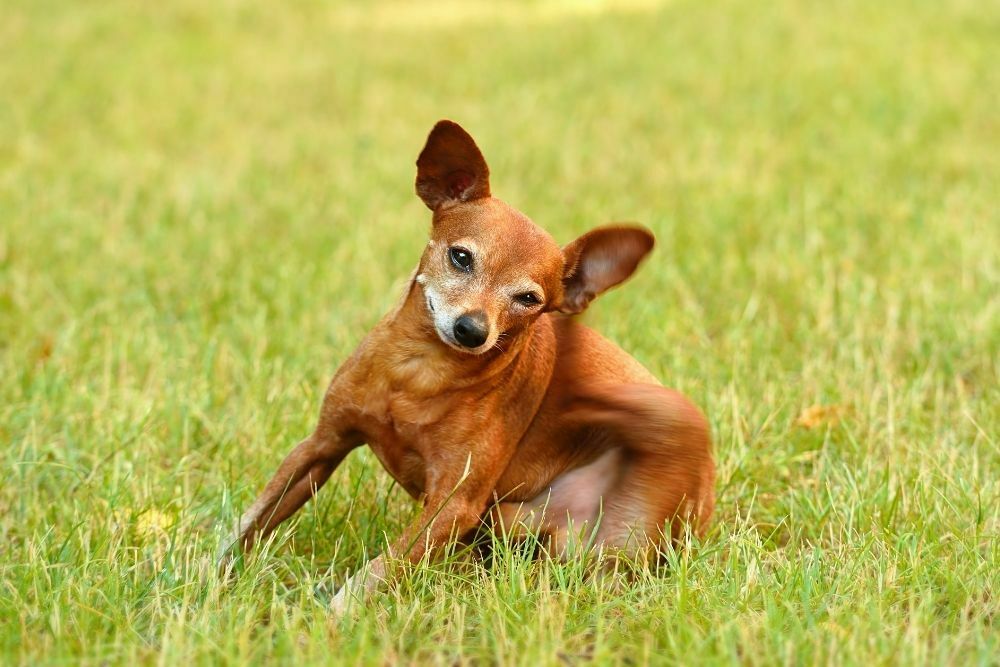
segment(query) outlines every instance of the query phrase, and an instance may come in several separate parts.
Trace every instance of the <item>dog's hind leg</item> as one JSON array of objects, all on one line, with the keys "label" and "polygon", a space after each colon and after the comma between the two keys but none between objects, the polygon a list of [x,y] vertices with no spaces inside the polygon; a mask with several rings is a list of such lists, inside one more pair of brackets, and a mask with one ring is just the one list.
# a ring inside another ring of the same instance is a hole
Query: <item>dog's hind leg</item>
[{"label": "dog's hind leg", "polygon": [[707,527],[714,508],[714,468],[707,420],[691,402],[678,392],[657,385],[636,383],[617,386],[590,386],[581,390],[575,400],[572,418],[608,429],[628,452],[628,459],[622,470],[622,477],[608,497],[598,539],[599,544],[635,549],[646,542],[644,537],[654,540],[668,522],[668,536],[671,541],[679,540],[688,525],[694,534],[702,534]]}]

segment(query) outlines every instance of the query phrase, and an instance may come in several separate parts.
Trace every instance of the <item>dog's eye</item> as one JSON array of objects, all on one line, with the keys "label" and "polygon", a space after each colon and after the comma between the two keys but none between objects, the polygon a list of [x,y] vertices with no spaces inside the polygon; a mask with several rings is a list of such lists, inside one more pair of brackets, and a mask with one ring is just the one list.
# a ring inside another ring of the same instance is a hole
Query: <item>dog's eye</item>
[{"label": "dog's eye", "polygon": [[466,249],[459,247],[453,247],[449,249],[449,256],[452,263],[455,267],[464,272],[471,272],[473,261],[472,254]]},{"label": "dog's eye", "polygon": [[533,292],[528,292],[519,294],[514,297],[517,302],[524,306],[532,307],[540,305],[541,301],[538,295]]}]

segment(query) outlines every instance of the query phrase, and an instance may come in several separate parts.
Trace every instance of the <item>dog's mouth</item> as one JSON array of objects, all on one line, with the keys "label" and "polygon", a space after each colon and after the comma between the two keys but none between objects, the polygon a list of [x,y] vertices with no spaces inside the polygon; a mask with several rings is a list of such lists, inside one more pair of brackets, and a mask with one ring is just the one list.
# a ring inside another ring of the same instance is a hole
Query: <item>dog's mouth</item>
[{"label": "dog's mouth", "polygon": [[436,316],[437,312],[433,298],[426,290],[424,293],[426,305],[431,316],[433,327],[440,340],[453,349],[465,354],[475,356],[481,355],[491,349],[492,345],[488,340],[481,346],[474,348],[465,347],[459,343],[451,332],[441,327]]},{"label": "dog's mouth", "polygon": [[483,354],[492,347],[489,341],[478,347],[474,348],[469,348],[464,346],[457,342],[453,335],[441,329],[435,324],[434,328],[440,339],[451,348],[468,355],[477,356]]}]

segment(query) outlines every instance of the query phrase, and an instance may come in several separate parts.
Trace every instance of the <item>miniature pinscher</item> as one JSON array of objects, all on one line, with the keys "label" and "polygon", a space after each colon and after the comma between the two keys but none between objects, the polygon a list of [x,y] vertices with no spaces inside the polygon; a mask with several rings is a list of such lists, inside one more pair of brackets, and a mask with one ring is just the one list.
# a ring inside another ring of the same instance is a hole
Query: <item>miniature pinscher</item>
[{"label": "miniature pinscher", "polygon": [[714,467],[708,425],[701,411],[678,392],[662,387],[654,376],[621,349],[571,317],[585,310],[595,297],[628,279],[655,244],[652,234],[639,226],[615,225],[596,228],[562,248],[527,216],[491,195],[487,163],[471,136],[455,122],[443,120],[434,126],[417,161],[416,193],[433,213],[430,239],[398,305],[380,321],[336,374],[326,392],[315,431],[293,449],[244,516],[223,553],[248,549],[308,501],[354,448],[367,443],[389,473],[424,508],[415,521],[379,556],[348,581],[334,600],[334,611],[343,611],[352,593],[363,593],[391,574],[392,558],[414,562],[478,528],[541,537],[548,555],[563,558],[586,549],[639,554],[705,530],[714,508]]}]

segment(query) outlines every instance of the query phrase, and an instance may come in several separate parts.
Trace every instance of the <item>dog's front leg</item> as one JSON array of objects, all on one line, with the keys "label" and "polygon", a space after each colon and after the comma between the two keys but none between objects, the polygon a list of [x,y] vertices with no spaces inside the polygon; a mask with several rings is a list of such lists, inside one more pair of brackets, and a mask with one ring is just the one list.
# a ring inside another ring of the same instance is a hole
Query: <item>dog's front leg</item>
[{"label": "dog's front leg", "polygon": [[382,555],[378,556],[349,578],[333,599],[330,611],[337,616],[344,615],[353,599],[362,600],[379,586],[381,582],[392,576],[396,558],[415,564],[423,558],[465,534],[478,525],[485,510],[499,476],[504,469],[509,456],[483,456],[483,470],[471,471],[473,463],[471,455],[464,468],[434,475],[422,510],[419,515]]},{"label": "dog's front leg", "polygon": [[243,515],[235,532],[222,546],[220,553],[220,567],[226,567],[233,554],[249,549],[307,502],[326,481],[348,453],[360,444],[357,438],[348,437],[327,425],[322,425],[313,434],[301,442],[288,454],[262,492]]}]

